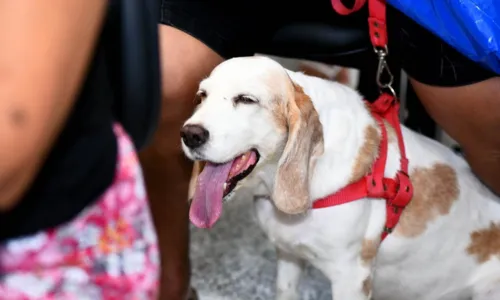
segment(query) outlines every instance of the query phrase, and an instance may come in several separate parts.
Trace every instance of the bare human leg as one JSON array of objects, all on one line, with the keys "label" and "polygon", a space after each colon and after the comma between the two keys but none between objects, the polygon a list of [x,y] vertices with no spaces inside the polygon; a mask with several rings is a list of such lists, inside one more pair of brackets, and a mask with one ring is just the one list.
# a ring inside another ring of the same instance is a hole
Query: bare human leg
[{"label": "bare human leg", "polygon": [[432,118],[454,139],[460,144],[473,171],[493,192],[500,195],[500,76],[477,83],[459,87],[440,87],[430,86],[412,79],[412,84],[418,96]]},{"label": "bare human leg", "polygon": [[200,41],[181,31],[165,25],[159,25],[161,59],[162,81],[162,105],[160,123],[151,143],[140,155],[153,216],[158,235],[162,262],[161,266],[162,270],[160,300],[185,300],[188,294],[190,277],[189,252],[188,210],[187,193],[192,167],[191,163],[187,161],[181,151],[179,130],[194,108],[194,97],[199,81],[210,73],[213,68],[223,59]]}]

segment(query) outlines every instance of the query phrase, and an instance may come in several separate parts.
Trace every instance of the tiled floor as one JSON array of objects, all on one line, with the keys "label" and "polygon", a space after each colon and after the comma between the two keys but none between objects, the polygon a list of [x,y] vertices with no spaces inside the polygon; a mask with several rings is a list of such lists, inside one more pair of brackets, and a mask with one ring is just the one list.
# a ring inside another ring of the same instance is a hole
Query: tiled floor
[{"label": "tiled floor", "polygon": [[[198,291],[201,300],[263,300],[274,299],[275,291],[276,260],[274,249],[254,220],[253,200],[250,195],[242,195],[225,205],[222,218],[214,228],[209,230],[192,229],[191,243],[191,252],[193,272],[193,284]],[[331,300],[330,284],[318,271],[308,267],[305,271],[299,289],[304,300]]]}]

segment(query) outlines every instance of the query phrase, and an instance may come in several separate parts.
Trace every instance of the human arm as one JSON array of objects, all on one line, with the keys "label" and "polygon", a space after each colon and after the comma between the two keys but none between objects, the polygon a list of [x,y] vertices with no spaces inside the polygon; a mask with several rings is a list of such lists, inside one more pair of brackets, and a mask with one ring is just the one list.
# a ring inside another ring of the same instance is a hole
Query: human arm
[{"label": "human arm", "polygon": [[0,211],[10,209],[29,186],[41,166],[55,139],[58,135],[74,103],[87,67],[104,16],[107,0],[70,0],[20,1],[0,0],[0,67]]}]

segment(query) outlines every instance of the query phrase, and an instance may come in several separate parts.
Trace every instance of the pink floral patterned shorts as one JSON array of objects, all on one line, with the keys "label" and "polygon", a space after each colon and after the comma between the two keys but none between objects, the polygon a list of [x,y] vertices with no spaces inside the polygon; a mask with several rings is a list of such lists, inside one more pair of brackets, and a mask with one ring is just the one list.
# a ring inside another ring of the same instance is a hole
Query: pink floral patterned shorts
[{"label": "pink floral patterned shorts", "polygon": [[0,246],[0,300],[46,300],[50,299],[73,300],[148,300],[157,298],[159,279],[159,260],[157,240],[147,200],[141,169],[132,143],[120,125],[115,125],[114,129],[118,140],[119,153],[115,181],[95,204],[85,210],[71,222],[38,234],[9,241]]}]

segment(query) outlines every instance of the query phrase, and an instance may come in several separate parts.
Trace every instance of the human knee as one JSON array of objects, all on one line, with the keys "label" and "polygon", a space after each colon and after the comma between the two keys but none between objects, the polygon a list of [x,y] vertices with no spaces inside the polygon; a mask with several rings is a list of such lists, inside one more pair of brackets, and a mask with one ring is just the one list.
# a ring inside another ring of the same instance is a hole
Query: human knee
[{"label": "human knee", "polygon": [[[483,122],[482,123],[483,127],[477,130],[472,130],[461,136],[460,144],[466,159],[472,170],[484,184],[490,188],[495,193],[500,195],[500,135],[494,133],[499,132],[497,128],[500,126],[500,117],[498,122]],[[482,121],[477,120],[474,122],[480,122]]]},{"label": "human knee", "polygon": [[500,77],[495,77],[470,85],[450,88],[430,86],[411,80],[417,94],[429,113],[440,127],[459,143],[472,170],[481,180],[495,192],[500,194],[500,136],[497,132],[500,132],[500,97]]},{"label": "human knee", "polygon": [[471,125],[468,130],[463,130],[458,134],[456,134],[456,139],[461,145],[465,152],[472,152],[481,153],[480,156],[485,156],[484,159],[492,159],[500,161],[500,135],[497,133],[500,132],[500,111],[492,111],[491,114],[485,115],[484,118],[471,118],[465,121]]}]

